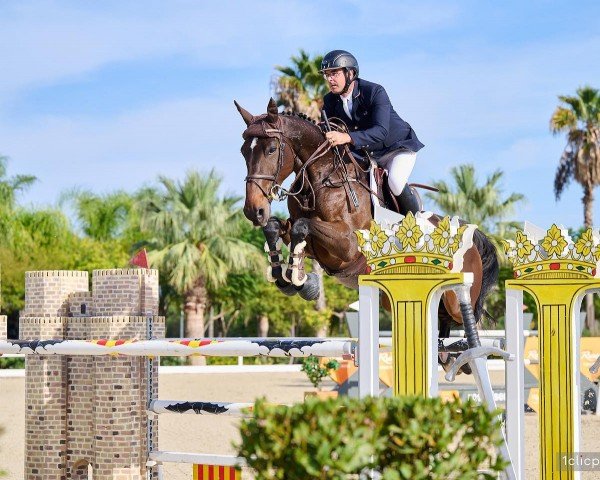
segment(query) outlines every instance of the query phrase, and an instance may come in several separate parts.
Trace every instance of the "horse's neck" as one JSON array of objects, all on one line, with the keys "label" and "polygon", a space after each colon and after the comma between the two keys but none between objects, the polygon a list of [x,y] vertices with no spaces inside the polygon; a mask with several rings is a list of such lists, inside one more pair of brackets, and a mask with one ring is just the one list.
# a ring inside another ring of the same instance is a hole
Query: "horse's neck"
[{"label": "horse's neck", "polygon": [[299,132],[299,134],[291,136],[292,140],[292,145],[295,156],[294,165],[294,172],[297,173],[311,158],[313,154],[323,142],[324,138],[318,130],[312,128],[312,125],[304,125],[291,123],[288,127],[288,129],[295,132]]}]

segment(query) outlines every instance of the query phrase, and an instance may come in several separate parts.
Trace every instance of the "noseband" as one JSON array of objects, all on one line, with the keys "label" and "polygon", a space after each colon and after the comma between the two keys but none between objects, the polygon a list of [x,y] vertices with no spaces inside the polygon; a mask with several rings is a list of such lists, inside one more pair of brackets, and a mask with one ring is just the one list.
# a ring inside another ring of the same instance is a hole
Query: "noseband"
[{"label": "noseband", "polygon": [[[242,135],[245,140],[252,138],[277,138],[279,151],[276,171],[273,175],[261,174],[246,175],[245,180],[246,184],[250,182],[255,184],[269,201],[281,198],[277,191],[282,191],[282,186],[276,183],[283,166],[284,154],[286,145],[284,132],[280,127],[280,122],[278,122],[277,128],[273,128],[263,120],[249,125]],[[257,180],[266,180],[272,182],[270,188],[266,192]],[[292,148],[292,153],[295,153]]]}]

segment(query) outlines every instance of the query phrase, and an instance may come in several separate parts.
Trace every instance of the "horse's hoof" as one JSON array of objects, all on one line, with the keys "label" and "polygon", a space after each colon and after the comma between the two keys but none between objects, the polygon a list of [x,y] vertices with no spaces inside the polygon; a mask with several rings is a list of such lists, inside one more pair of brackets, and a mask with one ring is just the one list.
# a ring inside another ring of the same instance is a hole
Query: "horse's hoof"
[{"label": "horse's hoof", "polygon": [[278,289],[284,294],[288,296],[294,296],[298,291],[297,287],[290,283],[288,283],[282,286],[277,282],[275,283]]},{"label": "horse's hoof", "polygon": [[301,289],[299,291],[300,297],[307,301],[316,300],[319,296],[319,280],[317,274],[312,272],[307,274],[307,278]]}]

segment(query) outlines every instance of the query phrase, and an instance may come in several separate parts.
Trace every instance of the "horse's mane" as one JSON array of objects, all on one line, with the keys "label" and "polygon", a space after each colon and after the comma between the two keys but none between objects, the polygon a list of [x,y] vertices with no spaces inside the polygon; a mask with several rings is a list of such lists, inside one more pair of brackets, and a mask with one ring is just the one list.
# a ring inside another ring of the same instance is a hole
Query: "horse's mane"
[{"label": "horse's mane", "polygon": [[289,110],[288,111],[284,111],[279,114],[280,115],[292,117],[298,117],[311,123],[316,125],[317,123],[316,121],[307,115],[301,112],[296,112]]},{"label": "horse's mane", "polygon": [[321,129],[316,121],[307,115],[301,112],[296,112],[288,110],[283,112],[279,113],[280,116],[297,119],[301,120],[305,122],[317,132],[323,136],[324,135]]},{"label": "horse's mane", "polygon": [[[288,111],[285,111],[278,114],[282,120],[290,120],[299,121],[303,127],[309,127],[309,130],[314,134],[319,135],[319,137],[324,138],[324,134],[317,122],[304,113]],[[262,137],[269,136],[265,130],[265,121],[269,114],[262,114],[254,117],[251,122],[241,136],[247,141],[250,137]],[[298,133],[296,132],[287,132],[288,136],[291,133]],[[272,127],[276,127],[274,124]]]}]

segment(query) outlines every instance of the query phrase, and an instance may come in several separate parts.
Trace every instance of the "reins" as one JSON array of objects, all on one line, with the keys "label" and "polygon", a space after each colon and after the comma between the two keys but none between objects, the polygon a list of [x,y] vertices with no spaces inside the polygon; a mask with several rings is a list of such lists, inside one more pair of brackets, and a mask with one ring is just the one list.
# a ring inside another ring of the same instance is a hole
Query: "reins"
[{"label": "reins", "polygon": [[[259,126],[258,123],[250,125],[244,134],[244,138],[255,137],[268,137],[277,138],[279,145],[279,152],[276,171],[274,175],[260,174],[246,175],[245,183],[252,182],[257,186],[269,201],[275,200],[282,201],[289,197],[293,198],[298,204],[300,209],[306,212],[314,211],[316,207],[316,192],[325,187],[334,188],[344,187],[347,197],[352,199],[350,182],[355,182],[371,193],[379,197],[372,189],[358,178],[352,177],[349,172],[347,163],[344,161],[344,157],[348,158],[358,172],[367,173],[369,168],[363,169],[351,153],[347,145],[344,145],[342,154],[334,150],[333,163],[333,168],[320,184],[314,187],[308,177],[307,169],[333,149],[327,140],[320,144],[308,159],[301,166],[288,190],[276,182],[283,166],[285,147],[288,146],[294,155],[294,163],[298,157],[283,129],[279,119],[277,128],[272,128],[262,119]],[[267,192],[256,180],[265,180],[273,182]],[[303,193],[306,187],[308,190],[306,206],[299,198]],[[340,181],[334,181],[331,177],[337,173],[341,176]],[[340,125],[334,124],[339,131],[344,129]]]}]

